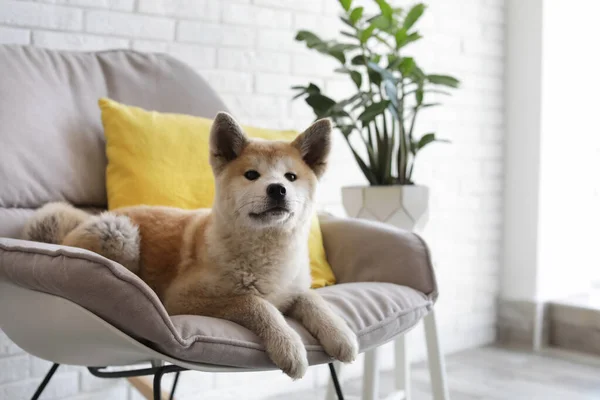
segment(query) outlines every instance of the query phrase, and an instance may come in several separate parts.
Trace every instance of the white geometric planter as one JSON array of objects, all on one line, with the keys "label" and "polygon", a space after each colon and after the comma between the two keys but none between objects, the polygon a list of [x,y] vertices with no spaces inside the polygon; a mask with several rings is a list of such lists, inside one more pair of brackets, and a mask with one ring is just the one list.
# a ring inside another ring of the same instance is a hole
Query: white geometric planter
[{"label": "white geometric planter", "polygon": [[423,229],[428,219],[428,209],[429,191],[426,186],[412,185],[395,185],[391,186],[370,186],[342,187],[342,199],[344,207],[347,213],[351,217],[383,222],[405,230],[411,231],[415,230],[419,231]]}]

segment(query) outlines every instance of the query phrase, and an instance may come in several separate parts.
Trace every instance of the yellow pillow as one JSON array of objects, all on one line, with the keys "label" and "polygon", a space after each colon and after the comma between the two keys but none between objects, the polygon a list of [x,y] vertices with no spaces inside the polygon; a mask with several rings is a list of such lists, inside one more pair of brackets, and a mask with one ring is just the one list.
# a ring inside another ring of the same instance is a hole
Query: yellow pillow
[{"label": "yellow pillow", "polygon": [[[109,210],[139,204],[171,206],[187,209],[206,208],[212,207],[214,195],[214,179],[209,164],[209,134],[212,120],[185,115],[154,112],[121,104],[103,97],[99,101],[106,140],[106,152],[108,160],[106,179]],[[335,278],[326,257],[318,218],[315,213],[312,220],[309,239],[309,252],[313,288],[335,284]],[[283,140],[292,141],[298,134],[294,131],[278,131],[243,126],[245,132],[251,137],[273,140]]]}]

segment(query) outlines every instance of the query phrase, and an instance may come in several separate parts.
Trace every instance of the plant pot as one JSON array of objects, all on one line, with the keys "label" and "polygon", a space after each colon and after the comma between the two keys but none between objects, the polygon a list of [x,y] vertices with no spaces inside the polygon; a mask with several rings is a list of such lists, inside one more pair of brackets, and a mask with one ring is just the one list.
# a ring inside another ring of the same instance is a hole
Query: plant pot
[{"label": "plant pot", "polygon": [[405,230],[413,231],[423,229],[428,219],[428,212],[429,190],[426,186],[410,185],[394,185],[392,186],[366,186],[346,187],[342,188],[342,199],[344,207],[347,213],[351,217],[383,222]]}]

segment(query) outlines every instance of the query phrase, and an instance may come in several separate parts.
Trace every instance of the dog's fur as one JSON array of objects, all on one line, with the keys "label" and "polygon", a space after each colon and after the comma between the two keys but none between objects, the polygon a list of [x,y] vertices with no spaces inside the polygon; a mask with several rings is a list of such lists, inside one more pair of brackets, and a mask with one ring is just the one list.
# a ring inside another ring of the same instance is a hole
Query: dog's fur
[{"label": "dog's fur", "polygon": [[[325,170],[330,147],[331,124],[329,120],[318,120],[291,143],[252,140],[247,137],[234,119],[226,113],[219,113],[214,121],[210,137],[210,162],[215,177],[216,191],[213,209],[187,211],[173,208],[142,206],[121,209],[93,216],[64,203],[51,203],[41,208],[25,227],[24,235],[27,239],[60,244],[88,249],[120,263],[138,275],[156,292],[170,314],[194,314],[227,319],[246,327],[262,339],[268,354],[275,364],[293,379],[303,377],[308,365],[306,351],[298,334],[285,323],[282,313],[300,321],[320,342],[327,353],[340,361],[349,362],[355,359],[358,349],[356,336],[342,319],[334,313],[316,292],[310,290],[310,276],[307,241],[317,181]],[[284,199],[276,199],[266,193],[270,184],[282,185],[286,191]],[[253,181],[244,175],[249,171],[257,171],[261,176]]]}]

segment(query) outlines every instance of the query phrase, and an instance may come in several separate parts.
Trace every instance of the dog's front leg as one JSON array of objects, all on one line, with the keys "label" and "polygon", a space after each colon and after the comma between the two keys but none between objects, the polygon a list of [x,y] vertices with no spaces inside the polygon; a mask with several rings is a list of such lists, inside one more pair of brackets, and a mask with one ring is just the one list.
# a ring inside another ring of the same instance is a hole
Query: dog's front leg
[{"label": "dog's front leg", "polygon": [[331,356],[336,359],[343,362],[351,362],[356,358],[358,351],[358,344],[356,336],[343,319],[337,315],[331,310],[326,302],[314,290],[310,290],[299,295],[293,303],[287,314],[302,323],[310,333],[318,339],[326,352]]},{"label": "dog's front leg", "polygon": [[276,366],[293,379],[298,379],[303,377],[308,367],[307,354],[303,343],[299,335],[288,325],[283,316],[271,303],[259,297],[251,295],[217,298],[208,298],[196,297],[191,293],[187,293],[184,297],[178,296],[178,298],[165,301],[165,306],[170,315],[190,314],[214,317],[229,320],[245,327],[253,332],[263,341],[267,353]]}]

